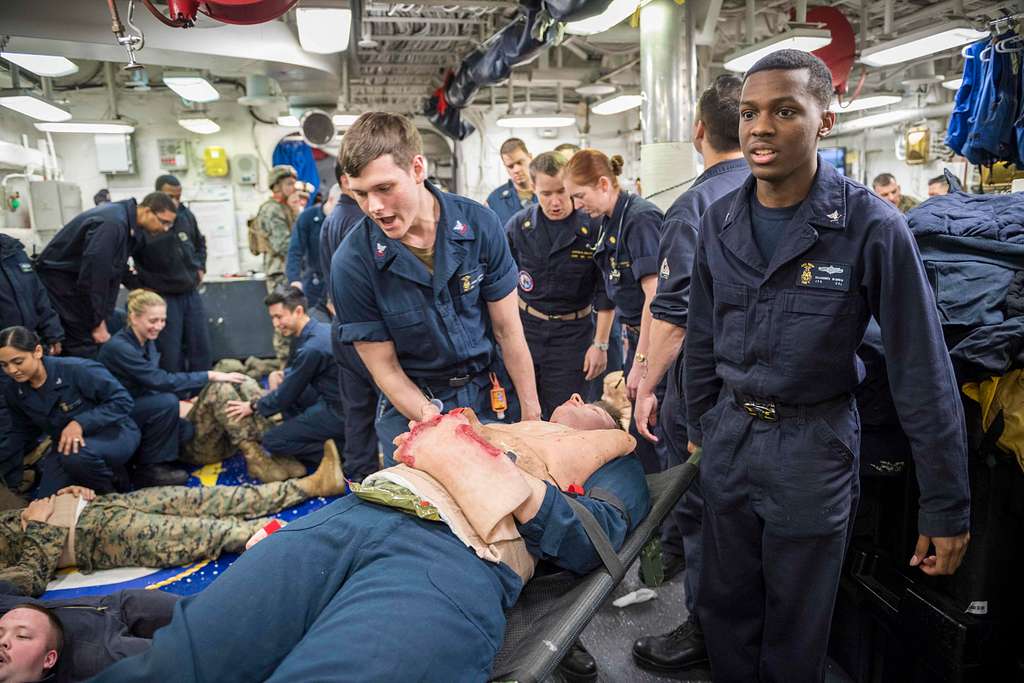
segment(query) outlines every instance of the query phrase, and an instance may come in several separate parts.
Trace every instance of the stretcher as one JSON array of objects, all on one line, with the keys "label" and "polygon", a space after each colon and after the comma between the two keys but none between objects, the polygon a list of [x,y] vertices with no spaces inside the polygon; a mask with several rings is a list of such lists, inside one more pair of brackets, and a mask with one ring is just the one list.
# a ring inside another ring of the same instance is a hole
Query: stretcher
[{"label": "stretcher", "polygon": [[603,566],[583,577],[564,571],[536,576],[525,587],[515,605],[506,613],[507,623],[504,642],[495,659],[491,674],[491,681],[505,683],[539,683],[551,674],[603,604],[607,600],[648,541],[657,532],[662,522],[685,492],[698,472],[699,453],[682,464],[659,473],[646,476],[651,497],[651,511],[626,539],[621,549],[616,554],[600,529],[588,527],[587,531],[603,559]]}]

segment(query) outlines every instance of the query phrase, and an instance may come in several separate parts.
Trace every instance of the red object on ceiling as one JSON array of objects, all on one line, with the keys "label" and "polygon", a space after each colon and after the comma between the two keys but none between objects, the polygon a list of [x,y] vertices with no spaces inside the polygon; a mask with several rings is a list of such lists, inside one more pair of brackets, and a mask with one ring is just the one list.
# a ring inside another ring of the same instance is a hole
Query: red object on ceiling
[{"label": "red object on ceiling", "polygon": [[856,42],[853,28],[843,13],[835,7],[818,6],[809,9],[807,13],[807,23],[822,23],[832,33],[832,43],[811,53],[824,61],[831,71],[835,92],[845,95],[856,52]]},{"label": "red object on ceiling", "polygon": [[167,0],[170,19],[183,18],[191,22],[195,21],[197,12],[201,12],[211,18],[224,23],[245,25],[263,23],[277,18],[297,4],[298,0]]}]

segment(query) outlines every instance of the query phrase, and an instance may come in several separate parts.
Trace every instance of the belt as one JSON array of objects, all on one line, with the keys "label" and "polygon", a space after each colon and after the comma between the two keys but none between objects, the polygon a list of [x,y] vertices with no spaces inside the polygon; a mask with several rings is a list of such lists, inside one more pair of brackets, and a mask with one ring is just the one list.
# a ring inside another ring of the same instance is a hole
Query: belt
[{"label": "belt", "polygon": [[573,321],[588,317],[593,310],[593,306],[589,305],[584,308],[574,312],[552,315],[544,313],[532,307],[520,299],[519,302],[519,308],[528,314],[539,319],[550,321]]},{"label": "belt", "polygon": [[783,404],[771,399],[753,397],[736,391],[731,391],[736,404],[751,416],[764,422],[776,422],[781,418],[810,417],[825,413],[843,403],[848,403],[851,395],[847,394],[813,404]]},{"label": "belt", "polygon": [[626,323],[620,323],[623,329],[627,330],[639,336],[641,329],[639,325],[634,326]]},{"label": "belt", "polygon": [[452,388],[460,388],[465,386],[482,373],[478,372],[476,373],[470,373],[454,376],[447,378],[415,378],[414,381],[420,388],[429,390],[440,386]]}]

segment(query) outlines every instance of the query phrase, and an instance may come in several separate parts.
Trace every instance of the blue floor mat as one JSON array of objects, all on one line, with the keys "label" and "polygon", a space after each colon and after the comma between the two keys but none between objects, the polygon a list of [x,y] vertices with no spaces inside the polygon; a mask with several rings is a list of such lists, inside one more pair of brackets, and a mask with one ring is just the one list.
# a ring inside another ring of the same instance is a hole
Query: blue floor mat
[{"label": "blue floor mat", "polygon": [[[200,592],[229,567],[239,555],[225,554],[216,560],[204,561],[182,566],[162,569],[130,568],[98,571],[86,576],[72,569],[59,571],[42,598],[70,598],[86,595],[105,595],[122,589],[135,588],[157,589],[180,595],[190,595]],[[261,482],[248,477],[242,455],[236,455],[221,463],[196,470],[188,481],[187,486],[256,484]],[[275,516],[285,521],[292,521],[326,505],[337,498],[314,498],[294,507],[283,510]]]}]

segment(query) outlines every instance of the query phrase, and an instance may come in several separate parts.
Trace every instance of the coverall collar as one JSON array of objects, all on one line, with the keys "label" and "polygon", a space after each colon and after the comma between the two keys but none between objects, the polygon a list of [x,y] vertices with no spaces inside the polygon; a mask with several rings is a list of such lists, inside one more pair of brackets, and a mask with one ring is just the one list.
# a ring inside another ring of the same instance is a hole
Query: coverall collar
[{"label": "coverall collar", "polygon": [[387,270],[398,276],[427,287],[433,286],[434,294],[439,294],[447,282],[458,269],[467,253],[467,248],[461,243],[475,240],[475,228],[464,221],[462,214],[445,193],[433,186],[429,181],[425,181],[425,186],[439,203],[439,216],[436,229],[434,263],[434,273],[432,281],[426,268],[400,241],[389,238],[372,219],[371,238],[374,262],[378,270]]},{"label": "coverall collar", "polygon": [[750,212],[750,201],[756,186],[756,179],[752,174],[734,196],[725,220],[720,237],[725,247],[746,264],[765,276],[765,281],[785,263],[805,252],[818,240],[819,234],[815,227],[845,231],[847,224],[845,181],[841,175],[819,155],[816,175],[808,194],[800,204],[796,214],[786,227],[770,263],[766,264],[754,240]]}]

